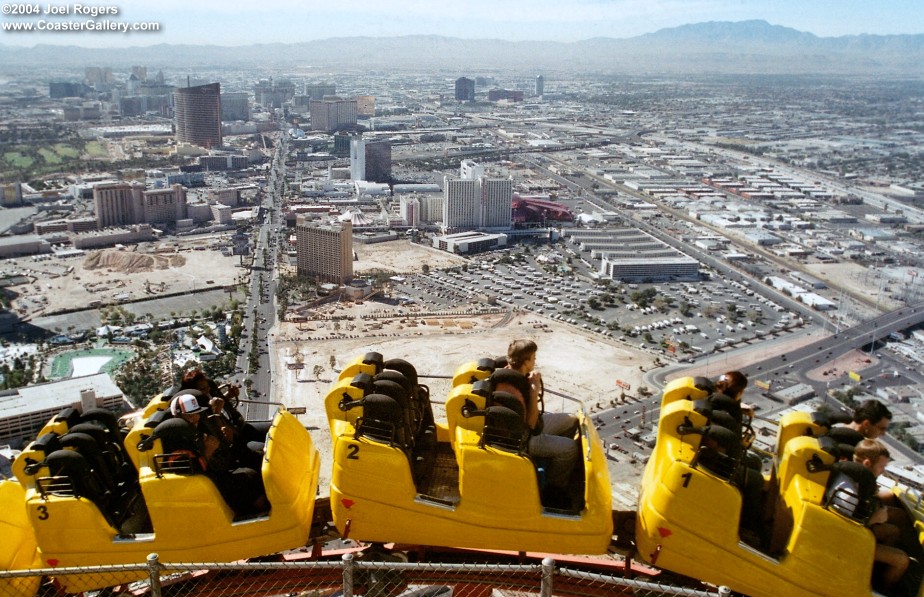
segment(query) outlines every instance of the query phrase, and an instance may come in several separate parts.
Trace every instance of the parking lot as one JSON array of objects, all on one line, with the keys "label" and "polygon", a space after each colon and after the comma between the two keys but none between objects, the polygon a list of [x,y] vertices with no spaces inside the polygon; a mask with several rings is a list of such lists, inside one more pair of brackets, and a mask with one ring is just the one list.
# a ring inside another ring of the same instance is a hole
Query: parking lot
[{"label": "parking lot", "polygon": [[606,337],[621,339],[640,348],[666,351],[681,360],[734,347],[803,324],[800,317],[738,282],[711,279],[702,281],[637,284],[595,280],[586,268],[572,267],[575,260],[566,253],[549,249],[527,253],[519,249],[482,254],[468,266],[408,276],[395,285],[395,291],[402,299],[435,309],[451,308],[478,302],[511,306],[540,314]]}]

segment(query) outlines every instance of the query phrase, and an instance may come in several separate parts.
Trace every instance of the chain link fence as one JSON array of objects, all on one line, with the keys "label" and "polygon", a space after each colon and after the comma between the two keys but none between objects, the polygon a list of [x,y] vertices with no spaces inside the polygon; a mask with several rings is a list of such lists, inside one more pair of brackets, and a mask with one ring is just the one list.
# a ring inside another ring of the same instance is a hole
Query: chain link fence
[{"label": "chain link fence", "polygon": [[486,597],[619,596],[648,597],[671,596],[702,597],[731,594],[722,588],[713,591],[667,584],[653,580],[623,577],[621,570],[588,571],[569,564],[563,566],[548,557],[539,564],[510,564],[461,562],[419,563],[403,561],[402,553],[345,553],[340,560],[232,563],[161,563],[153,553],[144,564],[13,571],[0,571],[0,597],[40,596],[44,597],[80,594],[106,596],[150,595],[157,597],[195,596],[200,597],[256,596],[277,597]]}]

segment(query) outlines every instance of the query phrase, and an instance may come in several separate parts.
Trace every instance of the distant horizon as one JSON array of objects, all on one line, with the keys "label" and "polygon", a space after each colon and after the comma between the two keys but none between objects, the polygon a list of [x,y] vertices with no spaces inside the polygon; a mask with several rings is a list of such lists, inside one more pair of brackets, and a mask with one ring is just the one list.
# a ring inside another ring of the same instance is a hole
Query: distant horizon
[{"label": "distant horizon", "polygon": [[[357,37],[386,38],[427,35],[470,40],[491,40],[571,43],[596,38],[627,39],[670,28],[709,22],[736,22],[757,20],[825,38],[853,35],[914,35],[924,33],[924,3],[901,0],[759,0],[469,0],[464,3],[417,0],[351,0],[341,3],[313,0],[266,0],[246,6],[230,6],[221,0],[162,0],[155,2],[132,0],[110,5],[83,5],[114,10],[118,14],[75,14],[77,5],[61,0],[50,5],[70,11],[68,15],[1,15],[0,22],[7,27],[30,23],[34,26],[82,26],[91,21],[113,29],[128,25],[156,22],[157,32],[84,31],[76,33],[49,30],[42,33],[0,30],[0,45],[9,47],[74,46],[85,48],[138,48],[164,44],[233,47],[273,43],[290,44],[328,39]],[[38,4],[43,12],[47,1]]]}]

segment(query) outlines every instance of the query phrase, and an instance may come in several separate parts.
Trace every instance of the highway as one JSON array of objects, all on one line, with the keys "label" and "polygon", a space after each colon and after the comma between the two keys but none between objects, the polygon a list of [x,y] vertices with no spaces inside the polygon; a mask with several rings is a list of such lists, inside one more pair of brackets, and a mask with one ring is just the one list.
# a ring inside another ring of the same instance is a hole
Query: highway
[{"label": "highway", "polygon": [[[274,261],[277,249],[277,240],[274,229],[281,220],[280,212],[282,184],[285,178],[285,140],[283,134],[276,149],[267,181],[266,191],[261,208],[261,222],[253,247],[253,257],[244,328],[247,335],[241,342],[241,350],[237,360],[237,366],[251,382],[249,390],[246,386],[242,389],[242,398],[253,402],[246,402],[246,418],[252,420],[267,420],[272,413],[266,401],[272,396],[273,360],[271,356],[271,344],[268,330],[274,325],[276,314],[275,299],[277,282],[274,273]],[[249,358],[254,337],[258,353],[258,364],[254,371],[249,371]]]}]

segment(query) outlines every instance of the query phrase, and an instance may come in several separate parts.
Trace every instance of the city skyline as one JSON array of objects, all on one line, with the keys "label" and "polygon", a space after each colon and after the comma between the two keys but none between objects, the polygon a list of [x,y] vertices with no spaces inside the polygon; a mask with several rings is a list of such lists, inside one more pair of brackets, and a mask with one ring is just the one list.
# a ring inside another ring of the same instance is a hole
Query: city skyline
[{"label": "city skyline", "polygon": [[[346,3],[297,2],[293,0],[272,0],[254,5],[230,7],[215,0],[206,0],[192,5],[174,0],[156,3],[126,2],[117,6],[118,15],[89,16],[72,14],[65,16],[2,16],[5,24],[16,22],[109,21],[116,23],[158,23],[160,31],[127,33],[105,32],[64,33],[59,31],[40,33],[2,31],[0,45],[16,46],[51,45],[73,45],[98,48],[182,44],[237,46],[274,42],[292,43],[337,37],[388,37],[425,34],[468,39],[491,39],[572,42],[598,37],[630,38],[668,28],[710,21],[740,21],[757,19],[820,36],[912,34],[924,32],[924,4],[896,1],[851,0],[844,2],[825,0],[806,4],[788,0],[777,1],[761,0],[571,0],[567,2],[512,0],[502,3],[475,0],[462,4],[408,0],[356,0]],[[72,8],[78,5],[58,4]]]}]

